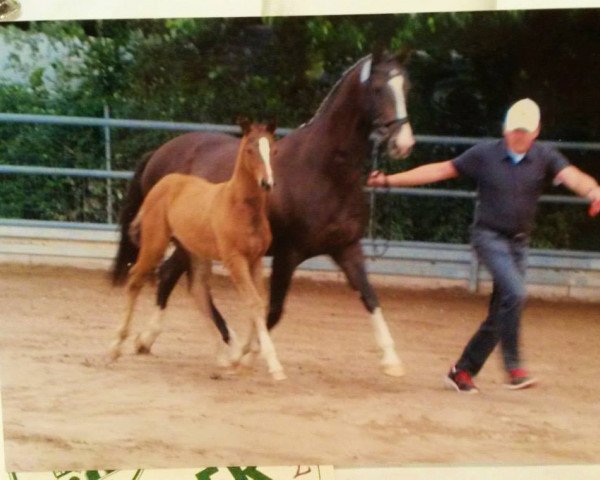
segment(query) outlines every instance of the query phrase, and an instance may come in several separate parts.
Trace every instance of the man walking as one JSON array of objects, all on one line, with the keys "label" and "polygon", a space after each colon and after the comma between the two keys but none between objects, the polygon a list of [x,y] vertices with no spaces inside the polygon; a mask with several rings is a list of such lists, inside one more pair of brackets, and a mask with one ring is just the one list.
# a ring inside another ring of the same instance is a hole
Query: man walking
[{"label": "man walking", "polygon": [[493,288],[487,317],[468,343],[459,359],[447,375],[446,383],[457,391],[465,393],[478,393],[472,379],[480,370],[496,345],[500,342],[504,366],[507,372],[507,388],[520,389],[532,386],[536,382],[523,367],[519,349],[520,318],[526,297],[525,278],[527,252],[538,201],[547,178],[553,178],[555,183],[561,183],[580,196],[589,198],[591,202],[589,213],[594,217],[600,210],[600,188],[594,179],[569,163],[567,159],[556,150],[535,142],[540,132],[540,109],[532,99],[522,99],[511,106],[505,117],[503,139],[475,145],[454,159],[421,166],[408,171],[390,175],[375,170],[369,177],[367,185],[380,187],[421,185],[466,175],[477,182],[478,201],[471,230],[471,243],[480,261],[490,271],[493,281]]}]

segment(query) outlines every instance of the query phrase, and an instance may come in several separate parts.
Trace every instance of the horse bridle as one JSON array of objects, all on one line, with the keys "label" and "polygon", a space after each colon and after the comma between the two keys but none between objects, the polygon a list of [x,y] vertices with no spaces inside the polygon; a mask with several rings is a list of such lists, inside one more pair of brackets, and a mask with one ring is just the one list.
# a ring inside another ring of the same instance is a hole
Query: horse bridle
[{"label": "horse bridle", "polygon": [[[373,123],[373,129],[370,136],[372,142],[371,161],[371,170],[377,170],[379,166],[379,158],[384,139],[388,138],[390,128],[397,124],[400,127],[405,124],[409,123],[408,115],[401,118],[396,118],[386,122],[376,119]],[[371,240],[372,257],[383,258],[389,247],[389,239],[384,240],[383,243],[377,243],[374,228],[374,212],[376,208],[375,191],[370,191],[370,206],[369,223],[367,228],[368,236]],[[385,199],[383,208],[384,212],[389,209],[389,188],[384,197]],[[397,76],[401,76],[401,73],[394,75],[387,75],[388,81]]]},{"label": "horse bridle", "polygon": [[[383,129],[389,130],[391,126],[398,124],[399,127],[409,122],[408,114],[407,116],[400,118],[396,118],[387,122],[383,122],[377,119],[373,122],[374,130]],[[386,72],[381,69],[374,69],[371,73],[386,73],[387,79],[388,82],[396,77],[403,76],[400,72],[394,75],[390,75]]]}]

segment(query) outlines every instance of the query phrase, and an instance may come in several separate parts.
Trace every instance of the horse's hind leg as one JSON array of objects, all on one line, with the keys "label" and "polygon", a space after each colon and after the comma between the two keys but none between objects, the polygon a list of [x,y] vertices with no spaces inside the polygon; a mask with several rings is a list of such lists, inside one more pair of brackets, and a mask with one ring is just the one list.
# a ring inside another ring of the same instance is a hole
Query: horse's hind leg
[{"label": "horse's hind leg", "polygon": [[164,261],[159,270],[159,285],[157,291],[157,304],[160,308],[165,309],[169,298],[174,288],[182,274],[187,271],[191,276],[191,270],[190,257],[188,252],[180,246],[177,246],[174,252],[168,259]]},{"label": "horse's hind leg", "polygon": [[258,265],[254,265],[250,266],[245,258],[241,256],[233,256],[225,263],[231,273],[232,280],[241,296],[249,308],[260,346],[260,351],[267,363],[269,371],[275,380],[282,380],[286,378],[283,368],[279,361],[272,341],[269,335],[265,319],[265,303],[258,290],[253,279],[257,276],[255,268],[262,268],[261,260],[258,261]]},{"label": "horse's hind leg", "polygon": [[383,315],[377,296],[373,288],[368,279],[364,263],[364,258],[361,247],[359,243],[355,243],[344,250],[331,256],[344,272],[352,288],[359,291],[364,305],[371,315],[376,341],[383,353],[383,357],[381,363],[385,373],[392,376],[400,376],[404,375],[404,367],[395,350],[395,344]]}]

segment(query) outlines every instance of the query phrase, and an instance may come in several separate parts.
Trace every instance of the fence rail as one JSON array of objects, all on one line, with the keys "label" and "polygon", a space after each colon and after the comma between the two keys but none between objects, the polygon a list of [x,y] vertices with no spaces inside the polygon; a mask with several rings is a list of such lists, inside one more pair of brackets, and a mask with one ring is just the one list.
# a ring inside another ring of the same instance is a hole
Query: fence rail
[{"label": "fence rail", "polygon": [[[117,179],[130,179],[134,173],[130,171],[116,171],[111,169],[111,150],[110,129],[117,128],[216,132],[238,134],[240,127],[228,125],[122,119],[109,118],[109,111],[105,109],[104,118],[0,113],[0,122],[95,127],[104,129],[106,169],[86,169],[8,165],[0,165],[0,174],[11,175],[64,176],[105,180],[107,184],[107,224],[11,219],[0,219],[0,241],[3,247],[0,251],[0,258],[11,258],[11,251],[37,257],[45,254],[58,257],[69,251],[68,238],[81,238],[81,233],[86,231],[98,238],[100,243],[106,242],[106,235],[115,235],[116,227],[112,221],[112,208],[111,181]],[[456,245],[422,242],[392,242],[384,239],[366,240],[362,243],[368,256],[380,258],[375,262],[371,262],[371,270],[380,273],[466,280],[472,290],[476,289],[481,279],[485,279],[487,275],[481,273],[477,261],[467,245]],[[534,283],[568,286],[600,286],[600,253],[552,251],[532,251],[531,270],[535,272],[529,280]],[[428,188],[364,188],[372,195],[392,195],[475,199],[477,193],[469,191]],[[426,135],[416,135],[418,143],[445,145],[471,145],[491,138],[457,137]],[[595,151],[600,151],[600,143],[584,142],[540,141],[556,148]],[[588,200],[566,195],[543,195],[540,200],[549,203],[574,204],[585,204]],[[330,263],[321,258],[305,262],[304,269],[331,269]],[[83,248],[75,248],[74,252],[85,252],[93,257],[94,248],[88,244]],[[102,255],[106,256],[107,248],[114,250],[114,238],[110,236],[109,247],[105,243]],[[276,134],[285,135],[293,130],[289,128],[278,128]],[[43,246],[47,241],[59,249],[54,251]],[[25,246],[18,246],[17,237],[25,242]],[[20,237],[26,231],[32,235]]]},{"label": "fence rail", "polygon": [[[115,256],[118,239],[116,225],[96,224],[72,224],[65,222],[56,222],[42,227],[32,221],[16,220],[9,224],[0,224],[0,262],[37,264],[42,263],[99,267],[106,268]],[[370,240],[364,239],[363,248],[368,257],[367,267],[370,274],[391,275],[395,278],[417,277],[424,279],[441,279],[474,291],[484,282],[489,281],[489,274],[473,263],[473,256],[469,245],[422,242],[396,241],[386,242],[385,256],[375,258],[368,255],[375,249],[379,248],[384,240]],[[529,287],[542,288],[554,295],[600,300],[600,253],[531,249],[527,274]],[[326,256],[310,258],[299,266],[300,270],[330,272],[338,270],[333,262]],[[264,266],[269,267],[271,259],[266,257]]]}]

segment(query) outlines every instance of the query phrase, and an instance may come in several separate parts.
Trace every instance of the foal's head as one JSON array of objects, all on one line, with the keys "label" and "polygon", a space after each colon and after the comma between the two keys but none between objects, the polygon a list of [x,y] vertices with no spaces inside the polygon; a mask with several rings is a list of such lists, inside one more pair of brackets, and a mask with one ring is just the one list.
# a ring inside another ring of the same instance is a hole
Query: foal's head
[{"label": "foal's head", "polygon": [[244,162],[245,168],[253,174],[260,187],[266,191],[270,191],[274,184],[273,174],[271,166],[271,159],[274,152],[274,143],[275,145],[274,133],[276,126],[275,122],[264,124],[253,123],[247,119],[240,119],[238,124],[242,127],[243,136],[241,142],[241,157],[240,161]]},{"label": "foal's head", "polygon": [[409,88],[408,74],[403,65],[408,53],[393,56],[381,53],[377,53],[364,62],[361,68],[360,78],[367,88],[367,101],[373,125],[382,133],[384,138],[388,143],[388,154],[393,158],[406,158],[410,153],[415,142],[411,126],[408,119],[406,100]]}]

